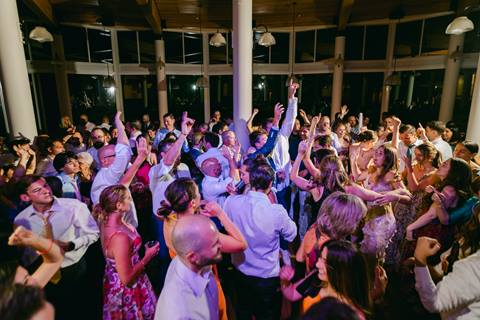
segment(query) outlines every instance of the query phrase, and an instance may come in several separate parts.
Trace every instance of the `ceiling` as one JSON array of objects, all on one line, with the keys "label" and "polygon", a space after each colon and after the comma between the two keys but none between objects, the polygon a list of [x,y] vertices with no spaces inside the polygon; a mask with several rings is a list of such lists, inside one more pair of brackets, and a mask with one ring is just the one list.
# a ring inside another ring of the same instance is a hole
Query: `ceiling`
[{"label": "ceiling", "polygon": [[[77,23],[81,24],[115,26],[131,28],[150,28],[155,24],[164,28],[198,28],[201,22],[202,28],[224,28],[228,29],[232,27],[232,0],[226,0],[53,0],[18,0],[24,2],[32,11],[36,12],[48,22],[56,25],[64,23]],[[395,12],[408,16],[450,11],[456,9],[452,3],[456,4],[459,0],[297,0],[295,6],[291,0],[253,0],[253,20],[256,25],[265,25],[269,27],[287,27],[292,26],[294,13],[296,26],[326,25],[336,24],[343,19],[344,23],[381,19],[388,19]]]}]

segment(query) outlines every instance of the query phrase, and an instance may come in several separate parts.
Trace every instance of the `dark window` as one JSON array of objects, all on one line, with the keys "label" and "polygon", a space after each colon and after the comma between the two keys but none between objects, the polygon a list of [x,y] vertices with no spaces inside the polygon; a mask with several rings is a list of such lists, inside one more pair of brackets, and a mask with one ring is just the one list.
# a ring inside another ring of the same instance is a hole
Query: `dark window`
[{"label": "dark window", "polygon": [[223,118],[233,117],[232,111],[233,111],[233,75],[220,75],[218,76],[210,76],[210,113],[212,114],[218,109],[221,113]]},{"label": "dark window", "polygon": [[469,19],[473,22],[475,28],[471,31],[466,33],[465,35],[464,46],[464,52],[468,53],[475,52],[479,52],[480,50],[480,12],[478,11],[474,11],[476,12],[473,12],[468,15]]},{"label": "dark window", "polygon": [[364,33],[364,29],[363,25],[358,27],[347,27],[345,31],[346,40],[345,47],[345,60],[362,60],[363,41]]},{"label": "dark window", "polygon": [[425,20],[423,37],[422,46],[422,54],[429,55],[442,54],[446,54],[448,50],[449,37],[445,33],[446,28],[453,18],[451,14],[446,16],[438,17]]},{"label": "dark window", "polygon": [[290,37],[289,33],[273,33],[274,38],[275,36],[276,41],[276,45],[271,47],[271,52],[270,50],[271,58],[271,63],[288,63],[289,57],[289,37]]},{"label": "dark window", "polygon": [[92,62],[97,62],[112,61],[111,35],[109,30],[104,30],[88,29],[88,33],[90,48],[90,56]]},{"label": "dark window", "polygon": [[318,61],[330,58],[334,56],[335,44],[336,29],[332,28],[328,29],[321,29],[317,30],[316,49],[316,61]]},{"label": "dark window", "polygon": [[295,57],[295,63],[310,62],[314,62],[314,43],[315,31],[306,31],[304,32],[296,32]]},{"label": "dark window", "polygon": [[66,61],[77,61],[88,62],[88,50],[87,45],[86,30],[85,28],[71,27],[61,26],[60,31],[63,37],[64,50],[65,56]]},{"label": "dark window", "polygon": [[386,47],[388,35],[388,26],[384,25],[379,26],[367,26],[366,30],[365,49],[364,58],[367,60],[378,60],[385,59],[386,55]]},{"label": "dark window", "polygon": [[142,115],[146,113],[150,115],[152,120],[158,119],[156,80],[156,75],[126,75],[122,77],[125,117],[130,120],[141,119]]},{"label": "dark window", "polygon": [[187,111],[190,117],[191,117],[201,122],[204,117],[203,96],[203,89],[194,86],[199,76],[181,75],[167,75],[168,89],[168,97],[169,111],[173,113],[178,119],[184,111]]},{"label": "dark window", "polygon": [[421,38],[422,20],[402,23],[398,24],[396,28],[395,45],[395,57],[411,57],[419,55],[420,36]]},{"label": "dark window", "polygon": [[185,56],[185,63],[190,64],[202,64],[203,62],[202,39],[202,35],[193,33],[184,33]]},{"label": "dark window", "polygon": [[370,117],[370,124],[378,123],[379,115],[380,117],[381,97],[383,86],[383,73],[344,73],[344,81],[342,99],[342,104],[347,104],[351,114],[357,115],[358,113],[362,112],[365,117]]},{"label": "dark window", "polygon": [[166,59],[166,63],[176,63],[183,64],[183,50],[182,33],[174,32],[164,32],[165,45]]},{"label": "dark window", "polygon": [[143,63],[155,63],[156,61],[155,46],[155,36],[153,32],[147,31],[139,31],[138,33],[139,37],[140,57],[140,62]]},{"label": "dark window", "polygon": [[139,63],[138,59],[137,42],[137,36],[136,32],[132,31],[117,31],[118,38],[118,42],[119,52],[120,63]]}]

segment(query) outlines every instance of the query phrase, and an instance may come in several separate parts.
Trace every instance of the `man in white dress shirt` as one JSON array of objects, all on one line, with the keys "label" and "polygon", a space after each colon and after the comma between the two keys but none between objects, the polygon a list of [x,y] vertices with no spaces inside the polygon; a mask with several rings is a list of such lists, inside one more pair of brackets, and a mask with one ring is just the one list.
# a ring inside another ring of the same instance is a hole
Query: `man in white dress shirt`
[{"label": "man in white dress shirt", "polygon": [[[86,205],[76,199],[58,198],[53,197],[51,190],[45,179],[39,176],[25,176],[16,183],[21,201],[30,202],[31,205],[18,214],[14,221],[15,225],[24,227],[38,234],[51,239],[61,247],[65,253],[65,257],[62,263],[60,271],[45,288],[48,300],[55,305],[57,315],[59,319],[74,319],[72,311],[78,312],[79,319],[85,310],[78,309],[78,301],[85,301],[89,294],[86,284],[87,280],[87,264],[84,256],[89,246],[98,240],[99,234],[97,225]],[[34,267],[39,261],[39,256],[37,252],[26,249],[23,262]]]},{"label": "man in white dress shirt", "polygon": [[214,223],[206,217],[199,215],[190,215],[178,220],[172,232],[172,243],[177,255],[171,262],[166,276],[165,283],[157,304],[155,315],[155,320],[173,320],[194,319],[219,320],[218,290],[211,266],[222,260],[221,249],[219,238],[219,233]]},{"label": "man in white dress shirt", "polygon": [[422,133],[424,132],[423,136],[428,138],[428,139],[435,147],[440,153],[442,157],[442,161],[446,161],[452,157],[452,148],[447,142],[443,140],[441,136],[443,132],[444,132],[446,128],[445,124],[441,121],[432,121],[428,122],[425,129],[419,128]]},{"label": "man in white dress shirt", "polygon": [[405,164],[404,159],[406,156],[411,161],[414,157],[414,151],[415,147],[420,145],[423,143],[422,140],[418,139],[416,133],[416,129],[414,126],[406,124],[407,125],[401,125],[399,129],[399,137],[398,152],[400,164],[400,172],[403,172],[405,168]]},{"label": "man in white dress shirt", "polygon": [[[115,119],[115,125],[118,130],[117,145],[106,145],[98,150],[98,155],[101,167],[94,179],[91,190],[91,200],[94,205],[99,202],[100,194],[106,187],[120,183],[120,181],[123,176],[131,158],[131,149],[130,149],[128,136],[126,135],[125,128],[120,118],[122,112],[117,112]],[[125,216],[125,221],[136,227],[138,226],[138,220],[135,207],[133,204]]]},{"label": "man in white dress shirt", "polygon": [[254,314],[257,319],[280,319],[281,300],[279,275],[280,269],[279,261],[281,237],[288,242],[292,242],[297,233],[296,225],[289,217],[284,207],[279,204],[272,204],[267,195],[271,189],[275,174],[272,168],[267,164],[262,164],[254,167],[249,174],[251,189],[247,194],[228,197],[224,205],[224,210],[247,240],[248,246],[244,252],[232,255],[232,262],[237,271],[235,275],[235,284],[238,299],[236,307],[237,319],[251,319]]},{"label": "man in white dress shirt", "polygon": [[220,162],[222,169],[222,178],[227,179],[229,176],[230,169],[228,160],[224,157],[222,152],[219,147],[221,143],[220,137],[218,134],[211,132],[206,132],[203,138],[203,143],[206,151],[197,157],[196,162],[198,168],[202,168],[202,163],[207,159],[214,157]]}]

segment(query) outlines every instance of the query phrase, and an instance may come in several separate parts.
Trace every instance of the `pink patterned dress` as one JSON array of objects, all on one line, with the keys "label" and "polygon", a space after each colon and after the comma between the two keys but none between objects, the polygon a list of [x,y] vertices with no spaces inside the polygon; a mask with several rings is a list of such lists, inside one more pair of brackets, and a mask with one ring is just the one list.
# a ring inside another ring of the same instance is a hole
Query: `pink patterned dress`
[{"label": "pink patterned dress", "polygon": [[[126,286],[121,282],[120,277],[116,269],[115,260],[106,256],[106,264],[103,285],[103,319],[106,320],[153,319],[156,305],[156,297],[150,282],[147,276],[144,272],[138,276],[134,284],[130,286]],[[134,237],[129,236],[132,241],[132,264],[136,264],[141,260],[138,253],[142,243],[141,236],[135,232]],[[118,231],[111,235],[107,242],[106,248],[108,248],[108,244],[114,235],[124,231]]]}]

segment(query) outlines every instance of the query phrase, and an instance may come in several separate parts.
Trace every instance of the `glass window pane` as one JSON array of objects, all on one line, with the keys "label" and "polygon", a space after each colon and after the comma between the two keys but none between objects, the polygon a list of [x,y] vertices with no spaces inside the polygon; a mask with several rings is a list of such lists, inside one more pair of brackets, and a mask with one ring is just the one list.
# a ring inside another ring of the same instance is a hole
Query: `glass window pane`
[{"label": "glass window pane", "polygon": [[140,56],[140,62],[143,63],[155,63],[156,61],[155,48],[155,36],[153,32],[147,31],[140,31],[138,32],[139,36]]},{"label": "glass window pane", "polygon": [[378,60],[385,59],[386,55],[386,47],[388,35],[388,25],[381,25],[379,26],[367,26],[366,30],[365,49],[365,60]]},{"label": "glass window pane", "polygon": [[[195,84],[198,78],[197,76],[183,75],[167,75],[168,87],[168,97],[169,111],[172,112],[178,120],[184,111],[188,112],[189,116],[199,121],[204,118],[203,97],[203,89],[196,88]],[[179,120],[176,124],[180,124]]]},{"label": "glass window pane", "polygon": [[146,113],[150,115],[152,121],[158,120],[157,98],[156,81],[156,75],[126,75],[122,76],[123,92],[125,115],[126,119],[141,119],[142,115]]},{"label": "glass window pane", "polygon": [[88,29],[88,34],[90,47],[90,51],[91,61],[94,62],[112,61],[111,35],[109,30],[104,30]]},{"label": "glass window pane", "polygon": [[117,31],[118,38],[118,42],[119,52],[120,63],[139,63],[138,59],[137,44],[137,37],[136,32],[132,31]]},{"label": "glass window pane", "polygon": [[345,31],[346,38],[345,51],[345,60],[361,60],[362,58],[363,43],[364,31],[364,26],[359,26],[357,27],[347,27]]},{"label": "glass window pane", "polygon": [[464,47],[464,52],[468,53],[475,52],[479,52],[480,50],[480,11],[476,11],[471,13],[467,16],[471,19],[474,24],[475,29],[465,34]]},{"label": "glass window pane", "polygon": [[216,110],[220,111],[224,119],[233,117],[233,75],[220,75],[218,76],[210,76],[210,114],[213,114]]},{"label": "glass window pane", "polygon": [[178,63],[183,64],[183,50],[182,37],[182,33],[174,32],[164,32],[165,45],[166,59],[166,63]]},{"label": "glass window pane", "polygon": [[253,75],[253,106],[260,110],[258,117],[257,115],[258,120],[273,116],[273,111],[274,105],[278,102],[286,101],[287,97],[287,88],[285,84],[287,77],[286,75]]},{"label": "glass window pane", "polygon": [[115,102],[115,92],[103,87],[104,76],[96,75],[89,75],[69,74],[68,77],[72,108],[74,121],[78,121],[79,116],[83,113],[87,113],[91,121],[95,123],[101,123],[101,116],[106,115],[113,117],[116,109]]},{"label": "glass window pane", "polygon": [[86,34],[86,29],[84,28],[71,27],[61,26],[60,31],[63,37],[64,50],[65,54],[65,59],[68,61],[79,61],[88,62],[88,54]]},{"label": "glass window pane", "polygon": [[299,91],[297,95],[299,98],[299,107],[303,109],[308,114],[315,115],[320,113],[325,114],[330,114],[331,95],[332,85],[332,74],[307,74],[298,76],[301,86],[301,95]]},{"label": "glass window pane", "polygon": [[271,63],[288,63],[289,55],[289,33],[273,33],[274,38],[275,37],[276,41],[276,45],[271,47]]},{"label": "glass window pane", "polygon": [[252,62],[255,63],[268,63],[269,61],[269,48],[258,44],[258,41],[263,33],[254,33],[255,39],[255,41],[253,45]]},{"label": "glass window pane", "polygon": [[[222,47],[217,47],[209,45],[209,63],[212,64],[226,64],[227,57],[226,55],[228,42],[227,45],[221,46]],[[214,35],[213,33],[209,35],[209,39]],[[227,34],[223,33],[222,34],[225,38],[226,40],[226,35]]]},{"label": "glass window pane", "polygon": [[412,57],[418,55],[422,24],[421,20],[417,21],[402,23],[398,24],[396,28],[395,47],[395,57]]},{"label": "glass window pane", "polygon": [[329,29],[321,29],[317,30],[316,51],[316,61],[318,61],[330,58],[334,56],[336,29],[331,28]]},{"label": "glass window pane", "polygon": [[185,53],[185,63],[190,64],[202,64],[203,62],[202,39],[202,35],[193,33],[184,33]]},{"label": "glass window pane", "polygon": [[424,31],[422,45],[422,54],[424,55],[447,54],[448,50],[448,46],[449,38],[445,33],[446,28],[453,18],[452,14],[447,16],[438,17],[425,20]]},{"label": "glass window pane", "polygon": [[304,32],[296,32],[295,57],[295,63],[310,62],[314,62],[314,41],[315,31],[306,31]]},{"label": "glass window pane", "polygon": [[[344,73],[344,81],[342,99],[342,104],[347,104],[351,114],[357,115],[358,113],[363,112],[364,116],[369,118],[369,124],[377,124],[380,116],[381,96],[383,88],[383,80],[384,76],[383,73]],[[372,127],[371,129],[377,129]]]}]

